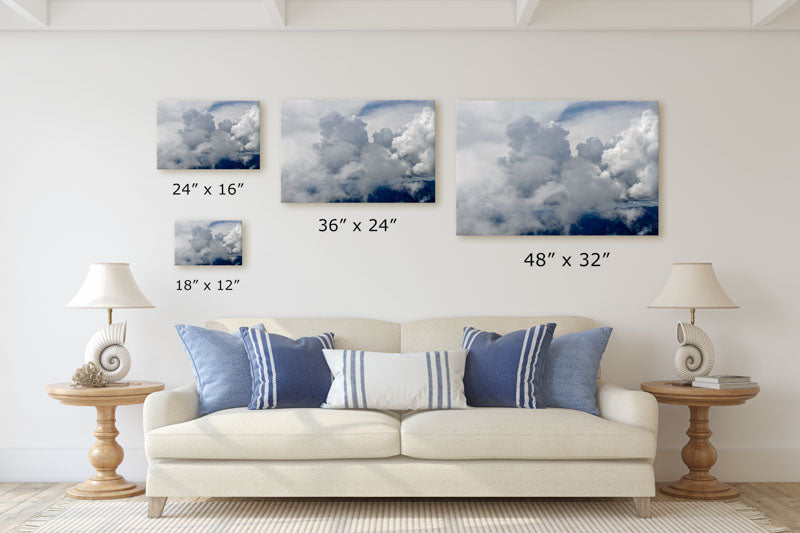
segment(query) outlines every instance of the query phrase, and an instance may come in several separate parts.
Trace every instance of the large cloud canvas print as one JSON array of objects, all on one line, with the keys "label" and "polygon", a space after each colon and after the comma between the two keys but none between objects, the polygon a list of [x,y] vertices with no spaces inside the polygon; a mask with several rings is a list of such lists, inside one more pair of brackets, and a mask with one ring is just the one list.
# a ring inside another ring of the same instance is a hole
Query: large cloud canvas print
[{"label": "large cloud canvas print", "polygon": [[158,103],[158,134],[157,169],[260,169],[260,101],[163,101]]},{"label": "large cloud canvas print", "polygon": [[184,220],[175,222],[175,266],[242,266],[242,220]]},{"label": "large cloud canvas print", "polygon": [[282,103],[281,158],[282,202],[435,202],[435,102],[430,100],[290,100]]},{"label": "large cloud canvas print", "polygon": [[457,130],[457,234],[463,235],[658,235],[659,147],[658,101],[465,101],[458,104]]}]

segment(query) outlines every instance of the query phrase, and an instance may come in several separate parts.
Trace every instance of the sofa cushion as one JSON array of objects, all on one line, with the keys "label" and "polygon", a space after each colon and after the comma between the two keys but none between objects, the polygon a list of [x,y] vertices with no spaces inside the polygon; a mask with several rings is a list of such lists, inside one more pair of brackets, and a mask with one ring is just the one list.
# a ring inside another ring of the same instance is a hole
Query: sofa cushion
[{"label": "sofa cushion", "polygon": [[466,350],[436,351],[403,354],[365,351],[324,349],[323,353],[328,366],[334,377],[323,408],[346,409],[380,409],[403,410],[438,409],[467,409],[463,380],[467,354]]},{"label": "sofa cushion", "polygon": [[483,331],[469,326],[464,328],[462,348],[468,351],[464,377],[464,387],[468,405],[478,407],[514,407],[536,409],[545,407],[544,398],[541,384],[543,364],[556,327],[556,323],[547,323],[501,335],[496,333]]},{"label": "sofa cushion", "polygon": [[363,458],[383,458],[399,455],[399,415],[391,412],[368,410],[331,410],[316,408],[294,408],[267,410],[249,410],[244,407],[216,412],[197,419],[152,430],[146,435],[146,451],[149,458],[224,459],[264,459],[287,460]]},{"label": "sofa cushion", "polygon": [[466,411],[428,411],[403,414],[401,422],[401,453],[406,456],[422,459],[595,459],[654,458],[656,449],[656,438],[652,432],[644,428],[617,423],[580,411],[556,408],[541,409],[491,408],[477,408]]},{"label": "sofa cushion", "polygon": [[323,356],[323,348],[334,348],[334,334],[330,332],[294,340],[284,336],[268,332],[263,328],[253,327],[249,328],[241,327],[240,333],[249,361],[252,379],[251,395],[248,408],[252,410],[261,409],[319,407],[324,402],[331,383],[331,373]]},{"label": "sofa cushion", "polygon": [[611,327],[602,327],[581,332],[561,336],[553,340],[548,351],[542,374],[542,387],[546,407],[558,407],[583,411],[597,416],[599,412],[596,403],[596,382],[600,364],[612,331]]},{"label": "sofa cushion", "polygon": [[[175,325],[177,332],[191,361],[199,398],[198,413],[202,416],[216,411],[247,406],[250,400],[252,379],[248,355],[240,331],[232,334],[188,325]],[[263,330],[263,325],[258,324],[256,328]]]}]

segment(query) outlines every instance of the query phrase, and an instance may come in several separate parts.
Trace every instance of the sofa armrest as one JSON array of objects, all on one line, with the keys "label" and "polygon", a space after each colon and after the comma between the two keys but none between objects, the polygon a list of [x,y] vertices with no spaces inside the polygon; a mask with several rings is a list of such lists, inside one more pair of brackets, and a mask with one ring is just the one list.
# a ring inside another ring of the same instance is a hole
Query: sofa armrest
[{"label": "sofa armrest", "polygon": [[152,430],[165,426],[176,424],[192,420],[198,417],[199,399],[195,384],[192,383],[176,389],[157,392],[148,396],[144,403],[144,430],[145,434]]},{"label": "sofa armrest", "polygon": [[610,383],[601,381],[597,383],[596,396],[599,413],[602,418],[621,423],[645,428],[657,435],[658,429],[658,406],[655,397],[648,393],[641,391],[632,391]]}]

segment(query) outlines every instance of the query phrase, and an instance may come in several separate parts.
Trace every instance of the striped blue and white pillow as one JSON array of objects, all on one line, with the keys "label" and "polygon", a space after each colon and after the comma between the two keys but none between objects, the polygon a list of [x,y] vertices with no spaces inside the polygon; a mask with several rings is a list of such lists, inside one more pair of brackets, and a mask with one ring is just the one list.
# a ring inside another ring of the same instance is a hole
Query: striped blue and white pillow
[{"label": "striped blue and white pillow", "polygon": [[450,409],[468,408],[464,393],[463,378],[467,351],[437,351],[403,354],[348,350],[336,350],[326,349],[322,352],[334,378],[323,407],[343,409],[376,409],[399,410]]},{"label": "striped blue and white pillow", "polygon": [[462,347],[468,351],[464,379],[465,393],[469,406],[492,407],[544,408],[542,377],[544,361],[552,339],[556,324],[548,323],[523,330],[515,331],[502,336],[496,333],[482,331],[472,327],[464,327]]},{"label": "striped blue and white pillow", "polygon": [[264,329],[240,327],[250,364],[252,383],[249,409],[263,409],[309,407],[318,407],[324,402],[331,383],[331,375],[323,355],[323,349],[334,347],[334,334],[329,332],[313,337],[305,337],[295,340],[280,335],[267,333]]}]

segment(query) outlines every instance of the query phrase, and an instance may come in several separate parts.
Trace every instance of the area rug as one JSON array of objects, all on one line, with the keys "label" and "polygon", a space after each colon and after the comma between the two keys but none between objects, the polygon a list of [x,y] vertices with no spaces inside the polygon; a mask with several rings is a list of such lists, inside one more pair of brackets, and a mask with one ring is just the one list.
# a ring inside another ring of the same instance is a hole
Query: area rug
[{"label": "area rug", "polygon": [[763,514],[741,505],[718,502],[656,502],[652,504],[652,519],[636,518],[631,500],[477,500],[242,500],[168,501],[161,519],[148,519],[146,501],[65,501],[55,505],[22,525],[15,531],[40,533],[125,532],[420,532],[426,531],[483,532],[527,532],[704,533],[758,533],[788,531],[772,526]]}]

